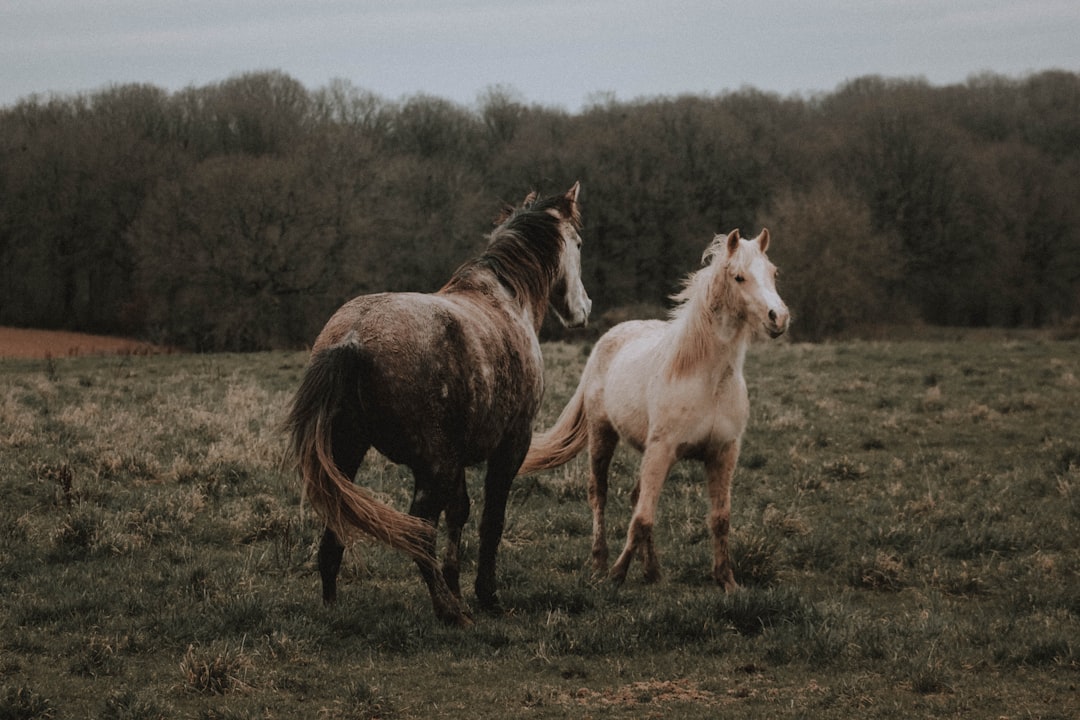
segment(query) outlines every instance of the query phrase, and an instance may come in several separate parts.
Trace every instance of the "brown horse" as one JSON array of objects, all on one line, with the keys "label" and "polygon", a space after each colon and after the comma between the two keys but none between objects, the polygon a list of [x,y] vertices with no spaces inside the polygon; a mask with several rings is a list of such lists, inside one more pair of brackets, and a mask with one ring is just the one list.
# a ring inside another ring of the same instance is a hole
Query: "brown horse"
[{"label": "brown horse", "polygon": [[[579,184],[563,195],[539,199],[532,193],[521,207],[507,212],[491,235],[485,253],[461,266],[441,290],[433,294],[385,293],[356,297],[336,311],[316,339],[309,365],[285,423],[291,436],[291,453],[302,474],[306,496],[326,524],[318,555],[324,602],[333,603],[345,542],[358,531],[411,554],[418,565],[438,617],[453,624],[471,623],[459,586],[459,543],[470,509],[464,468],[487,462],[475,592],[482,609],[497,609],[495,565],[511,483],[528,449],[532,425],[543,392],[543,363],[537,335],[549,304],[566,326],[585,325],[591,304],[580,280]],[[368,449],[373,448],[414,472],[414,493],[408,516],[376,500],[352,482]],[[435,558],[435,527],[444,512],[447,524],[447,545],[441,569]]]},{"label": "brown horse", "polygon": [[689,276],[670,320],[630,321],[615,326],[597,342],[586,364],[576,392],[551,429],[536,436],[520,470],[522,474],[563,465],[588,446],[591,465],[588,494],[593,513],[593,560],[596,571],[606,571],[608,551],[605,533],[605,510],[610,462],[620,437],[642,453],[639,481],[631,494],[635,505],[623,551],[612,568],[612,579],[622,583],[634,554],[640,551],[647,581],[655,581],[660,575],[652,534],[660,491],[672,464],[683,458],[700,460],[705,464],[711,507],[709,523],[714,549],[713,578],[726,591],[736,587],[728,555],[731,483],[750,410],[743,368],[748,343],[755,334],[781,335],[788,327],[790,313],[775,289],[776,268],[765,255],[771,237],[766,229],[754,240],[741,239],[738,230],[714,238],[703,255],[704,268]]}]

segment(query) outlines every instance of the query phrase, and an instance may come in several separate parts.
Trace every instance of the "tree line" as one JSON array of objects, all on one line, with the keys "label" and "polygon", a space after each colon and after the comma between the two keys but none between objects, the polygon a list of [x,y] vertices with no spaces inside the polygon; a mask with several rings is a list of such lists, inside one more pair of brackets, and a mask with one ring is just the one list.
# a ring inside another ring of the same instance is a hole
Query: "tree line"
[{"label": "tree line", "polygon": [[128,334],[195,350],[243,350],[305,346],[340,302],[360,293],[388,290],[436,291],[459,263],[479,252],[501,204],[519,202],[528,191],[561,192],[575,180],[583,182],[585,280],[599,321],[659,311],[714,234],[739,227],[748,235],[767,225],[776,241],[769,253],[781,269],[780,290],[794,313],[794,335],[811,341],[886,323],[1041,327],[1071,320],[1080,306],[1080,73],[1049,71],[1016,79],[986,73],[943,88],[915,79],[857,78],[824,95],[787,97],[746,89],[709,96],[660,97],[626,101],[600,96],[578,113],[528,104],[512,88],[490,87],[471,108],[423,94],[391,102],[339,79],[312,91],[282,72],[252,73],[172,93],[150,85],[123,85],[74,96],[32,96],[0,111],[0,324]]}]

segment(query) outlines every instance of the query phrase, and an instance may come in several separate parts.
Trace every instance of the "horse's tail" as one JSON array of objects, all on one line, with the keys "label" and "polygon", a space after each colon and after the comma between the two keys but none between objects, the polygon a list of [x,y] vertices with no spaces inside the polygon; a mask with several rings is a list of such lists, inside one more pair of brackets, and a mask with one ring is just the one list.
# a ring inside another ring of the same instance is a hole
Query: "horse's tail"
[{"label": "horse's tail", "polygon": [[360,375],[368,361],[360,342],[353,338],[314,353],[285,422],[285,429],[290,435],[289,455],[302,476],[304,495],[327,526],[344,542],[359,531],[425,562],[434,563],[432,552],[433,527],[426,521],[396,510],[376,499],[359,487],[339,469],[333,458],[333,423],[343,410],[360,411]]},{"label": "horse's tail", "polygon": [[584,382],[582,382],[552,427],[542,433],[534,434],[529,450],[518,472],[519,476],[542,470],[556,468],[570,461],[584,449],[588,440],[588,432],[584,398]]}]

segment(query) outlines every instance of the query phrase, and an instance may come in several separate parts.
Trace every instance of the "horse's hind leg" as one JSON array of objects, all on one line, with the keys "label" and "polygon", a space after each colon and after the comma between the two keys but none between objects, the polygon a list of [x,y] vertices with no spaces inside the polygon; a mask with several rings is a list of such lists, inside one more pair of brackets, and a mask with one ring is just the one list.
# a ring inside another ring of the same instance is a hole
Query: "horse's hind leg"
[{"label": "horse's hind leg", "polygon": [[731,484],[739,452],[739,439],[723,447],[717,456],[705,462],[711,506],[709,518],[709,526],[712,537],[714,557],[712,575],[717,584],[726,592],[737,588],[729,556],[728,539],[730,524]]},{"label": "horse's hind leg", "polygon": [[605,512],[608,492],[608,475],[611,461],[619,439],[617,432],[608,424],[596,424],[590,428],[589,438],[590,472],[588,490],[588,498],[593,517],[593,530],[591,554],[594,572],[603,575],[607,570],[609,554],[606,538]]},{"label": "horse's hind leg", "polygon": [[442,570],[446,582],[452,593],[460,599],[461,595],[460,586],[460,544],[463,527],[468,519],[470,511],[470,502],[467,491],[464,468],[462,467],[451,491],[445,511],[447,523],[448,540]]},{"label": "horse's hind leg", "polygon": [[626,545],[612,568],[611,579],[618,584],[624,581],[630,564],[636,551],[640,548],[643,554],[645,580],[653,583],[660,578],[660,570],[653,544],[652,536],[658,499],[668,472],[676,457],[674,449],[664,442],[653,442],[647,445],[642,459],[639,483],[639,493],[628,529]]},{"label": "horse's hind leg", "polygon": [[324,604],[330,605],[336,602],[337,594],[337,577],[341,568],[344,546],[331,529],[325,528],[318,551],[318,563],[322,584],[322,595]]},{"label": "horse's hind leg", "polygon": [[[332,450],[334,462],[344,475],[350,479],[354,479],[369,446],[359,439],[356,427],[352,422],[346,422],[342,416],[338,416],[335,420],[332,440],[333,446]],[[337,596],[337,579],[341,568],[344,546],[332,530],[326,527],[321,540],[317,556],[322,586],[322,596],[325,604],[334,604]]]},{"label": "horse's hind leg", "polygon": [[[445,622],[461,626],[471,625],[469,613],[457,594],[451,588],[437,563],[426,560],[417,559],[416,563],[423,579],[428,588],[435,615]],[[451,482],[463,473],[463,469],[454,470],[447,478],[435,477],[432,473],[413,469],[416,482],[413,499],[410,508],[410,514],[424,519],[436,527],[440,516],[447,505],[447,494]],[[428,539],[427,553],[431,559],[436,557],[435,532]]]}]

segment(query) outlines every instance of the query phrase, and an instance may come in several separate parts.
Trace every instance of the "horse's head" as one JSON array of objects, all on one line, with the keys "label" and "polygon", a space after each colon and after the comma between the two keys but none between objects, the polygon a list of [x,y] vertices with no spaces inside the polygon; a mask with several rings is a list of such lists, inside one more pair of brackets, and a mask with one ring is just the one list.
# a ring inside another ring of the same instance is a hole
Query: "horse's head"
[{"label": "horse's head", "polygon": [[773,339],[786,332],[790,319],[788,308],[776,290],[777,269],[765,254],[770,242],[769,230],[765,229],[755,239],[742,239],[737,229],[725,236],[717,235],[703,257],[704,263],[722,254],[724,258],[718,265],[718,272],[724,273],[722,280],[726,291],[720,294],[733,311],[750,323],[763,329]]},{"label": "horse's head", "polygon": [[[492,270],[503,284],[510,288],[513,295],[528,308],[538,331],[548,306],[552,309],[564,325],[576,327],[585,325],[591,308],[591,302],[582,284],[581,275],[580,235],[581,219],[578,203],[579,183],[575,184],[566,194],[541,198],[531,192],[520,207],[507,209],[496,221],[497,227],[491,234],[487,250],[478,260],[483,266]],[[455,285],[453,277],[447,287]]]},{"label": "horse's head", "polygon": [[581,275],[581,250],[582,240],[578,231],[581,225],[578,197],[581,183],[575,182],[572,188],[546,211],[558,220],[562,243],[559,268],[550,293],[550,306],[562,323],[569,327],[580,327],[586,325],[591,309],[591,301],[583,285]]}]

